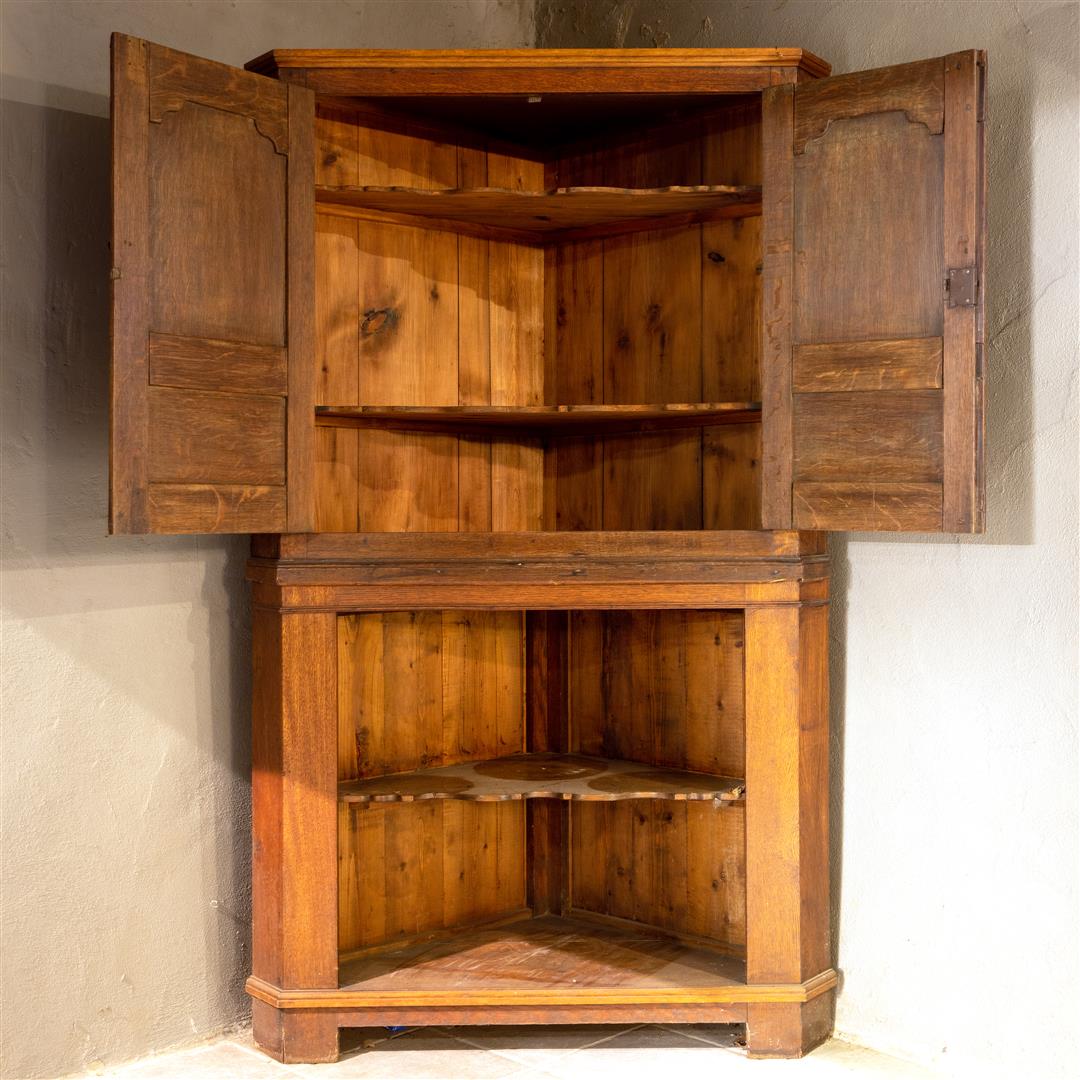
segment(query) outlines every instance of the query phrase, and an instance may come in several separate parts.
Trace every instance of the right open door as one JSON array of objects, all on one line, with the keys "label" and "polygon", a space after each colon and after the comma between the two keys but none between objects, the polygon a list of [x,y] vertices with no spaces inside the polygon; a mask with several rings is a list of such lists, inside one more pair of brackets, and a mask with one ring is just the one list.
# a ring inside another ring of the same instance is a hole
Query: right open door
[{"label": "right open door", "polygon": [[763,525],[767,529],[982,531],[984,507],[983,457],[982,282],[984,216],[983,99],[985,57],[970,50],[931,60],[770,89],[764,94]]}]

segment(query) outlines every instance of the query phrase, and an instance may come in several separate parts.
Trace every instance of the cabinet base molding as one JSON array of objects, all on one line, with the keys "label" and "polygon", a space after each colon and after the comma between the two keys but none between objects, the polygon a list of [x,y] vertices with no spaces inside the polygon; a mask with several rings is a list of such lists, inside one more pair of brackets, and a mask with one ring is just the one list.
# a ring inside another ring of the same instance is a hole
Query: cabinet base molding
[{"label": "cabinet base molding", "polygon": [[333,1061],[338,1055],[338,1029],[356,1027],[668,1023],[745,1024],[748,1056],[798,1058],[826,1040],[831,1031],[837,973],[831,968],[801,983],[722,987],[714,991],[657,990],[629,993],[594,988],[545,992],[379,993],[325,989],[285,990],[252,976],[245,987],[253,999],[254,1040],[265,1052],[286,1063]]},{"label": "cabinet base molding", "polygon": [[[756,1003],[805,1004],[836,988],[838,977],[836,971],[829,968],[810,979],[797,983],[723,985],[715,988],[674,988],[624,989],[588,988],[540,990],[373,991],[345,989],[284,989],[253,976],[246,981],[246,992],[256,1000],[280,1010],[346,1011],[365,1015],[369,1023],[381,1024],[370,1016],[390,1012],[395,1016],[404,1013],[455,1010],[495,1010],[603,1008],[612,1007],[643,1009],[686,1007],[700,1009]],[[487,1019],[483,1023],[518,1022],[512,1019],[501,1021]],[[717,1022],[711,1013],[707,1019]],[[449,1022],[443,1017],[438,1023]]]},{"label": "cabinet base molding", "polygon": [[752,1058],[794,1058],[801,1057],[826,1041],[832,1035],[835,1006],[835,994],[829,991],[803,1003],[750,1004],[747,1008],[746,1035],[747,1055]]}]

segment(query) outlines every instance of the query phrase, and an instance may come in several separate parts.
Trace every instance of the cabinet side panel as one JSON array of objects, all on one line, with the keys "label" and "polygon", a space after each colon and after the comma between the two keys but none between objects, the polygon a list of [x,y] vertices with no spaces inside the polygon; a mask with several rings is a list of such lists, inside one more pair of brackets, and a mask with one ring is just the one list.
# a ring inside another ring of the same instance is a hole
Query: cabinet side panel
[{"label": "cabinet side panel", "polygon": [[[317,344],[316,403],[359,404],[359,348],[358,221],[319,213],[315,218],[315,329]],[[316,427],[316,531],[356,531],[358,524],[358,433],[352,429]],[[318,105],[315,122],[315,181],[320,184],[354,185],[358,183],[358,127],[351,112]]]},{"label": "cabinet side panel", "polygon": [[[636,404],[759,399],[760,218],[746,218],[555,246],[548,260],[548,400],[554,403]],[[548,453],[548,520],[556,529],[653,529],[756,528],[759,524],[758,440],[730,427],[656,434],[559,441]],[[741,98],[718,99],[715,109],[633,133],[615,133],[569,147],[552,165],[552,184],[644,186],[760,183],[760,106],[757,94]]]},{"label": "cabinet side panel", "polygon": [[810,979],[830,966],[828,831],[828,714],[827,607],[773,606],[746,610],[747,769],[747,905],[748,909],[747,978],[750,983],[795,982]]},{"label": "cabinet side panel", "polygon": [[[762,220],[761,216],[718,221],[701,226],[702,266],[702,394],[704,401],[761,400]],[[732,425],[702,431],[702,481],[703,527],[707,529],[756,529],[761,527],[761,425]],[[762,116],[760,95],[751,95],[746,102],[729,107],[707,122],[703,147],[702,184],[762,184]]]},{"label": "cabinet side panel", "polygon": [[[349,615],[338,619],[339,678],[338,779],[374,776],[522,752],[525,738],[523,616],[517,612],[452,611]],[[436,800],[388,806],[339,807],[340,949],[350,951],[521,910],[525,903],[525,807],[520,803],[478,804]]]},{"label": "cabinet side panel", "polygon": [[708,941],[715,947],[740,955],[744,949],[746,933],[744,839],[744,811],[742,805],[719,809],[704,803],[642,800],[634,802],[580,802],[571,805],[571,910],[631,921]]},{"label": "cabinet side panel", "polygon": [[[538,249],[367,219],[357,221],[323,213],[318,219],[320,339],[324,358],[319,403],[380,405],[537,404],[543,401],[543,254]],[[504,442],[381,430],[350,431],[320,427],[320,518],[329,528],[372,531],[520,530],[542,527],[543,459],[539,442]],[[320,182],[329,184],[400,185],[430,189],[493,185],[537,190],[543,187],[543,165],[478,145],[458,145],[450,133],[440,139],[432,128],[400,120],[369,127],[370,118],[349,110],[321,110],[318,120]]]},{"label": "cabinet side panel", "polygon": [[770,529],[792,528],[792,344],[791,335],[793,272],[793,90],[790,85],[771,88],[763,94],[763,286],[762,309],[762,525]]},{"label": "cabinet side panel", "polygon": [[333,988],[337,981],[336,922],[336,874],[334,838],[336,788],[332,761],[336,699],[335,616],[328,614],[282,614],[258,608],[253,625],[253,739],[252,746],[253,890],[253,975],[285,988]]},{"label": "cabinet side panel", "polygon": [[[498,405],[542,404],[544,400],[544,253],[538,248],[489,240],[489,263],[491,403]],[[543,528],[544,451],[539,441],[519,440],[492,443],[492,528],[497,531],[523,531]],[[493,186],[524,190],[541,190],[544,186],[544,164],[488,151],[488,182]]]},{"label": "cabinet side panel", "polygon": [[[574,751],[724,775],[742,776],[744,765],[743,621],[741,613],[709,611],[574,612],[570,620],[570,747]],[[575,909],[644,922],[678,932],[707,938],[738,951],[746,940],[743,807],[716,808],[708,804],[639,801],[624,803],[574,803],[571,809],[572,905]]]},{"label": "cabinet side panel", "polygon": [[[558,244],[549,253],[545,287],[549,295],[545,345],[548,365],[546,403],[597,404],[604,401],[603,240]],[[595,438],[562,438],[551,442],[547,451],[549,459],[547,500],[550,505],[549,526],[557,530],[601,530],[603,515],[603,441]],[[584,172],[574,178],[580,183],[599,183],[594,174]]]},{"label": "cabinet side panel", "polygon": [[281,615],[264,609],[255,609],[252,630],[252,843],[252,970],[254,975],[274,985],[281,985],[282,961],[281,921],[282,907],[282,690]]},{"label": "cabinet side panel", "polygon": [[[492,309],[490,301],[490,243],[476,237],[458,236],[459,319],[458,326],[458,403],[464,405],[483,405],[492,403],[491,321]],[[458,500],[459,530],[464,531],[486,531],[492,529],[492,443],[490,439],[460,438],[458,442]],[[458,187],[483,187],[488,185],[488,155],[484,149],[463,146],[458,153]]]},{"label": "cabinet side panel", "polygon": [[[702,400],[700,229],[686,228],[633,234],[604,240],[604,401],[611,404],[660,403]],[[604,529],[701,529],[701,432],[696,430],[604,439]]]},{"label": "cabinet side panel", "polygon": [[[362,220],[358,224],[358,401],[363,404],[457,404],[459,289],[457,238],[451,234]],[[456,530],[458,522],[457,439],[450,437],[383,431],[358,432],[358,528],[369,531]],[[357,122],[357,184],[440,188],[457,186],[458,148],[451,142],[437,142],[424,137],[406,124],[395,130],[376,128]]]}]

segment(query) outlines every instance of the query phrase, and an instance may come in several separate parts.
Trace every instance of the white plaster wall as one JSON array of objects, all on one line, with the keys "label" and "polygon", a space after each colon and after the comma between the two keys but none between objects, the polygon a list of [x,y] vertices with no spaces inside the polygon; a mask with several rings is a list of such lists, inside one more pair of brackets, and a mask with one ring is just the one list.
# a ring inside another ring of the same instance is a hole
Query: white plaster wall
[{"label": "white plaster wall", "polygon": [[[242,540],[105,538],[108,217],[107,32],[115,28],[236,65],[273,46],[489,47],[532,43],[531,3],[488,0],[75,2],[6,0],[0,7],[3,115],[3,1054],[0,1077],[52,1077],[207,1035],[247,1016],[241,982],[248,965],[248,652]],[[983,538],[837,538],[834,619],[835,824],[841,1032],[961,1076],[1075,1077],[1077,1017],[1077,70],[1077,5],[1057,2],[814,0],[539,0],[539,45],[804,45],[846,72],[978,45],[990,50],[989,530]]]},{"label": "white plaster wall", "polygon": [[1050,1080],[1079,1077],[1077,741],[1077,304],[1079,7],[1076,3],[979,0],[763,0],[759,2],[540,0],[536,11],[539,46],[801,46],[824,57],[841,73],[981,47],[989,51],[988,531],[980,538],[837,536],[832,545],[836,572],[833,610],[834,832],[840,969],[838,1030],[862,1043],[931,1064],[952,1075]]},{"label": "white plaster wall", "polygon": [[532,38],[531,1],[474,0],[278,2],[79,2],[6,0],[1,6],[3,78],[3,730],[2,1077],[55,1077],[202,1037],[247,1018],[242,983],[249,966],[249,665],[243,539],[106,537],[108,309],[108,33],[116,29],[236,65],[274,47],[464,47],[529,45]]}]

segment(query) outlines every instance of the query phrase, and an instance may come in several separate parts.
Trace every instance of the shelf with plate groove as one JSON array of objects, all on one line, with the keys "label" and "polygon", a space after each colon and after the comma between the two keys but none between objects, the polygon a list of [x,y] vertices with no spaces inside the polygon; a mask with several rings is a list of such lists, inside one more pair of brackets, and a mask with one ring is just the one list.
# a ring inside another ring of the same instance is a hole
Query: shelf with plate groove
[{"label": "shelf with plate groove", "polygon": [[648,433],[653,431],[761,422],[761,402],[738,401],[704,403],[499,406],[495,405],[399,406],[356,405],[324,405],[316,407],[316,422],[321,426],[342,426],[453,434],[484,435],[503,438],[522,437],[544,437]]},{"label": "shelf with plate groove", "polygon": [[654,799],[684,801],[710,801],[720,805],[742,801],[746,783],[741,779],[667,768],[630,761],[545,752],[518,755],[339,783],[339,801],[349,803],[389,803],[441,799],[455,799],[485,802],[544,798],[579,801],[611,801],[633,799]]},{"label": "shelf with plate groove", "polygon": [[616,235],[622,233],[681,226],[732,217],[757,216],[761,211],[761,186],[748,185],[702,185],[655,188],[568,187],[537,191],[490,187],[463,189],[425,189],[395,186],[320,186],[316,187],[316,210],[532,245]]}]

